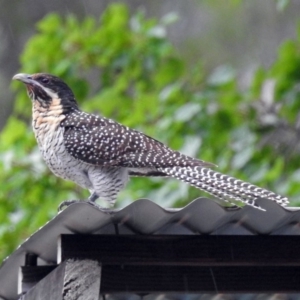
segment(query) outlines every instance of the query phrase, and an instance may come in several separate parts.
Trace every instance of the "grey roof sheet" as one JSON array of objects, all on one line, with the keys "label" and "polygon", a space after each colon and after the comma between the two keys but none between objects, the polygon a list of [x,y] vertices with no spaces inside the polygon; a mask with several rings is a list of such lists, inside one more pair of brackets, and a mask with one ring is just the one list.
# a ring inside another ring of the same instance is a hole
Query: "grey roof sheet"
[{"label": "grey roof sheet", "polygon": [[19,267],[24,264],[25,254],[29,252],[37,254],[39,258],[49,264],[56,263],[57,249],[57,237],[62,234],[116,234],[116,227],[119,234],[185,234],[250,235],[261,234],[300,235],[300,210],[296,208],[284,208],[269,200],[260,199],[259,203],[267,212],[261,211],[248,206],[243,208],[224,208],[213,201],[205,198],[198,198],[182,209],[169,209],[163,208],[149,200],[143,199],[138,200],[120,210],[102,210],[87,203],[77,203],[70,206],[56,216],[24,242],[15,252],[4,261],[0,269],[0,296],[4,299],[17,299],[17,280]]}]

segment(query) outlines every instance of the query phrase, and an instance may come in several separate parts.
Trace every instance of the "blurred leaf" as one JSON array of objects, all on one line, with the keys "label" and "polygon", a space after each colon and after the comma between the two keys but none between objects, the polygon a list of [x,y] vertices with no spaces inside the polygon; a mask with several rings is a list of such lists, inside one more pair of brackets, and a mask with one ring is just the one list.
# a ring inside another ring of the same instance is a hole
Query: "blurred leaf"
[{"label": "blurred leaf", "polygon": [[184,105],[180,107],[179,107],[175,113],[174,118],[177,122],[178,121],[184,122],[189,120],[200,112],[201,108],[201,106],[197,103],[188,103]]},{"label": "blurred leaf", "polygon": [[214,86],[224,85],[225,84],[235,79],[235,70],[229,66],[221,66],[217,68],[216,68],[209,78],[208,79],[208,83]]},{"label": "blurred leaf", "polygon": [[26,125],[21,121],[13,117],[12,117],[10,118],[9,118],[7,123],[0,136],[0,149],[7,149],[12,145],[16,143],[21,139],[23,138],[26,133],[27,129]]}]

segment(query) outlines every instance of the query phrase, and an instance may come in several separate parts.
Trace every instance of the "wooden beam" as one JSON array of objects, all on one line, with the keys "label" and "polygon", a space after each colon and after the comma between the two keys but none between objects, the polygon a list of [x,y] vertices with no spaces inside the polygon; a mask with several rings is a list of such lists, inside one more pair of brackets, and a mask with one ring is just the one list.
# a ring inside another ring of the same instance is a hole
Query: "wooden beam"
[{"label": "wooden beam", "polygon": [[300,266],[300,241],[299,236],[210,236],[203,235],[193,236],[168,235],[154,236],[130,235],[126,236],[106,235],[62,235],[59,242],[58,260],[59,262],[69,258],[92,259],[100,261],[103,265],[108,264],[112,265],[123,264],[176,265],[225,266]]},{"label": "wooden beam", "polygon": [[170,292],[187,293],[288,293],[300,293],[300,267],[252,267],[248,266],[244,267],[230,267],[168,266],[138,266],[134,265],[124,266],[108,266],[103,266],[102,275],[101,294],[122,293],[166,293]]},{"label": "wooden beam", "polygon": [[[25,296],[24,300],[45,299],[69,300],[74,299],[98,299],[99,294],[116,293],[166,293],[170,292],[189,293],[272,293],[276,292],[289,293],[300,293],[300,245],[298,236],[173,236],[154,236],[62,235],[59,241],[59,252],[58,259],[63,262],[52,272],[33,287]],[[33,266],[26,266],[37,269],[32,258]],[[32,275],[29,271],[28,279]]]},{"label": "wooden beam", "polygon": [[68,260],[66,265],[63,289],[63,300],[98,300],[99,298],[100,289],[101,267],[97,261],[85,259],[86,260]]},{"label": "wooden beam", "polygon": [[[85,260],[75,260],[69,259],[61,264],[44,278],[40,281],[23,296],[22,300],[54,300],[52,299],[61,300],[69,300],[73,299],[84,300],[99,300],[100,285],[101,267],[97,261]],[[35,268],[41,268],[40,266]]]},{"label": "wooden beam", "polygon": [[100,288],[100,271],[98,263],[93,261],[79,260],[68,263],[68,271],[65,273],[66,267],[64,262],[28,292],[23,300],[50,299],[66,300],[73,299],[99,299],[95,296],[100,294],[123,293],[166,293],[170,292],[187,293],[275,293],[300,293],[300,267],[281,267],[276,266],[260,267],[255,266],[231,267],[210,267],[188,266],[152,266],[146,265],[142,266],[132,265],[106,265],[102,267],[101,282],[101,291]]}]

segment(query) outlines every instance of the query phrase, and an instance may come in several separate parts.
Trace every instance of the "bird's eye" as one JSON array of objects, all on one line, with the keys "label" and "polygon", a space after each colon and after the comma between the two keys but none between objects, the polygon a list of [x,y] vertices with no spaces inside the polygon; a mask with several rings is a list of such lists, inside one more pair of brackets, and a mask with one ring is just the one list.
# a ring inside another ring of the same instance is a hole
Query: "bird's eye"
[{"label": "bird's eye", "polygon": [[49,81],[50,80],[46,77],[42,77],[40,80],[41,82],[47,84]]}]

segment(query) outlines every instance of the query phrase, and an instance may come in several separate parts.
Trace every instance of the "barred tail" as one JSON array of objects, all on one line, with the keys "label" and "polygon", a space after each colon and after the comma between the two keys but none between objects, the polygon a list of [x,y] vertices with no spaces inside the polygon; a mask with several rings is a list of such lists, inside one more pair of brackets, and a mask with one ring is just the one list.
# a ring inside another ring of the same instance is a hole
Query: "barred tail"
[{"label": "barred tail", "polygon": [[273,192],[259,187],[243,181],[220,173],[205,167],[170,167],[166,168],[158,168],[158,170],[170,176],[187,183],[216,197],[227,202],[232,203],[235,201],[239,201],[256,208],[263,209],[256,204],[257,198],[265,198],[276,202],[282,206],[286,206],[289,202],[287,198],[279,195]]}]

